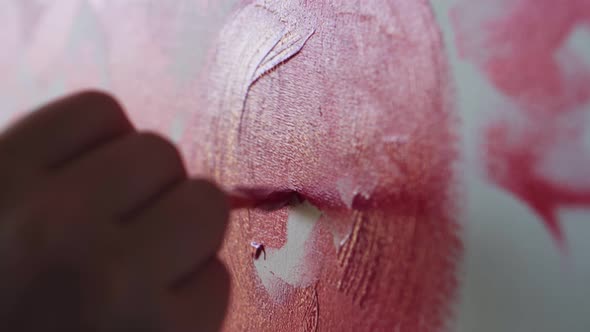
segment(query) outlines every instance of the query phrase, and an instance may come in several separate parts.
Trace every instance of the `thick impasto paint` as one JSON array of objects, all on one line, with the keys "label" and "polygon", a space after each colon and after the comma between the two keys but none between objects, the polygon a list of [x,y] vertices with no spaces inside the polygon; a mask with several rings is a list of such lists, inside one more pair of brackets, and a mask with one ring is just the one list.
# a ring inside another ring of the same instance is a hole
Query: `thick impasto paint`
[{"label": "thick impasto paint", "polygon": [[[302,330],[357,331],[436,331],[446,326],[456,288],[456,262],[461,249],[452,201],[456,147],[443,46],[431,11],[426,1],[336,0],[332,1],[244,1],[229,18],[211,52],[202,83],[202,111],[194,117],[183,141],[192,153],[187,158],[193,168],[228,186],[262,186],[279,190],[295,190],[308,202],[276,213],[245,211],[234,213],[222,255],[233,274],[234,286],[226,327],[228,331],[246,330],[275,331]],[[252,259],[252,242],[265,244],[266,259]]]}]

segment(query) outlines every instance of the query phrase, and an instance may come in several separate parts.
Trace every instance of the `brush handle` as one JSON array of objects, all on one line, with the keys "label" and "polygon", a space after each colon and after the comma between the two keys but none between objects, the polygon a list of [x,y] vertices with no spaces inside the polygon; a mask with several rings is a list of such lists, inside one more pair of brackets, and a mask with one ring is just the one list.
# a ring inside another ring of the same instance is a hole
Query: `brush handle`
[{"label": "brush handle", "polygon": [[275,191],[263,188],[238,188],[231,191],[227,194],[230,203],[230,207],[232,210],[246,208],[254,208],[269,211],[275,211],[293,203],[300,203],[302,200],[300,196],[297,192],[290,190],[281,190]]}]

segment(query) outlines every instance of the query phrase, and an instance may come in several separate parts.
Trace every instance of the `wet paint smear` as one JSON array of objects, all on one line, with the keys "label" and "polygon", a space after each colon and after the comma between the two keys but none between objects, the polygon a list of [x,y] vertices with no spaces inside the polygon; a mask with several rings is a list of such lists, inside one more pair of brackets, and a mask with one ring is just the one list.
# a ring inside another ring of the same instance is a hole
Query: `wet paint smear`
[{"label": "wet paint smear", "polygon": [[[200,88],[199,112],[187,129],[182,143],[193,172],[216,179],[226,188],[260,187],[300,193],[307,203],[273,212],[254,210],[234,211],[222,255],[233,276],[233,293],[224,329],[228,331],[438,331],[446,329],[457,284],[456,263],[461,251],[454,202],[458,201],[452,164],[457,160],[454,120],[448,86],[447,66],[440,34],[427,1],[345,0],[311,1],[259,1],[242,1],[226,23],[211,51]],[[252,241],[264,243],[268,259],[252,260]]]},{"label": "wet paint smear", "polygon": [[558,208],[571,206],[590,207],[590,154],[584,142],[584,133],[588,131],[587,120],[590,98],[590,62],[584,60],[576,50],[574,35],[590,26],[590,2],[586,0],[577,1],[525,0],[514,1],[466,0],[459,2],[452,12],[457,44],[461,57],[477,65],[490,82],[513,104],[505,109],[498,109],[498,118],[486,126],[482,149],[482,156],[491,180],[523,201],[541,218],[558,245],[564,249],[565,241],[558,215]]}]

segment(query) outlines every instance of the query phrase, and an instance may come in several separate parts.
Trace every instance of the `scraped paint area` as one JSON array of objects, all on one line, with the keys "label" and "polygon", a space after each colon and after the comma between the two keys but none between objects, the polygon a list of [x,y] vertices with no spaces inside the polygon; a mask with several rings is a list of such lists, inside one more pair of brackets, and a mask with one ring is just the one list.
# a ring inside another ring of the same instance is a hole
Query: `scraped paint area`
[{"label": "scraped paint area", "polygon": [[[310,264],[306,264],[306,259],[314,259],[317,257],[306,257],[308,250],[314,244],[307,242],[314,228],[321,216],[321,212],[315,207],[308,202],[304,202],[303,204],[290,208],[287,222],[286,241],[284,246],[267,250],[267,256],[265,260],[257,259],[254,263],[257,274],[270,297],[272,297],[275,303],[279,303],[283,302],[283,289],[282,284],[286,283],[291,286],[300,288],[309,286],[316,282],[320,272],[310,268]],[[317,269],[319,264],[314,264]]]},{"label": "scraped paint area", "polygon": [[[234,211],[221,255],[233,274],[232,300],[224,328],[228,331],[325,331],[441,331],[452,316],[451,308],[457,283],[455,266],[462,249],[458,234],[454,164],[457,160],[455,128],[444,53],[439,32],[427,1],[345,0],[311,1],[259,1],[241,1],[220,32],[205,67],[199,93],[201,110],[187,127],[182,141],[191,168],[198,174],[214,178],[227,188],[254,186],[299,193],[306,203],[271,213],[257,210]],[[252,242],[263,243],[268,257],[253,258]]]},{"label": "scraped paint area", "polygon": [[505,99],[505,105],[497,110],[495,117],[485,125],[481,157],[487,169],[490,180],[528,205],[541,219],[559,247],[565,249],[566,244],[559,218],[559,209],[567,207],[590,207],[590,152],[585,134],[588,130],[590,105],[590,60],[582,45],[590,45],[590,1],[584,0],[561,1],[541,0],[498,1],[492,0],[461,0],[452,11],[457,46],[461,57],[475,64]]}]

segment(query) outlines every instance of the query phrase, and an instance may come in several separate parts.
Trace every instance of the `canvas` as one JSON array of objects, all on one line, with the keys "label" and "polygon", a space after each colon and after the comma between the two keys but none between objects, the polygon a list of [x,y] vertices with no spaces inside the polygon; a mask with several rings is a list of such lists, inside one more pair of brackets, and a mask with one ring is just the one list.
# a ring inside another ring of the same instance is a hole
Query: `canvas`
[{"label": "canvas", "polygon": [[304,201],[274,212],[250,210],[233,211],[221,256],[233,276],[231,296],[224,331],[583,331],[590,325],[589,244],[588,115],[590,108],[590,2],[586,0],[551,1],[433,0],[228,0],[212,1],[8,0],[0,3],[0,44],[0,122],[7,123],[40,103],[65,93],[88,88],[106,90],[117,96],[139,128],[160,132],[178,143],[192,175],[213,179],[228,189],[245,186],[297,191]]}]

